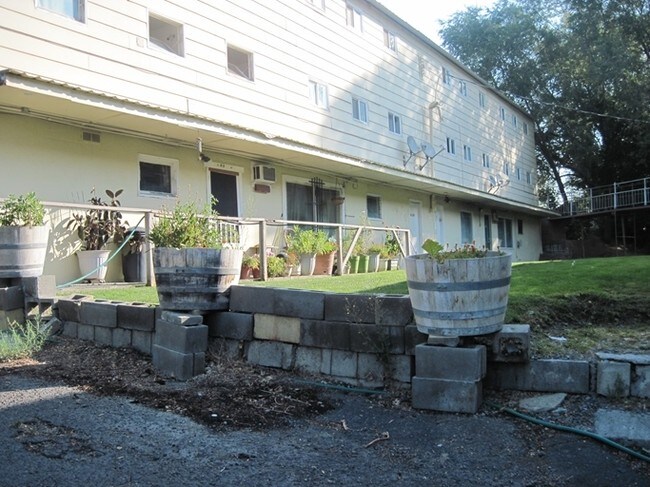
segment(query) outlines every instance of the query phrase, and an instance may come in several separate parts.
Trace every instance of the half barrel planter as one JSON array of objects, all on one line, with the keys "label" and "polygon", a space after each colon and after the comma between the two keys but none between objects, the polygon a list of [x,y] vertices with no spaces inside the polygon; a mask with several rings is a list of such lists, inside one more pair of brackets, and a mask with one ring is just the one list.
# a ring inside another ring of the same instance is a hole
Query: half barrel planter
[{"label": "half barrel planter", "polygon": [[435,336],[446,336],[450,337],[484,335],[500,331],[503,325],[507,306],[511,272],[511,255],[497,252],[489,252],[485,257],[465,259],[450,259],[440,262],[426,254],[405,257],[405,266],[409,294],[417,327],[420,332]]},{"label": "half barrel planter", "polygon": [[161,309],[180,311],[200,311],[223,310],[228,309],[230,287],[239,283],[243,254],[243,250],[235,249],[187,248],[180,249],[170,248],[155,248],[153,256],[157,292]]},{"label": "half barrel planter", "polygon": [[0,278],[38,277],[42,275],[47,249],[49,234],[49,227],[44,226],[0,226]]}]

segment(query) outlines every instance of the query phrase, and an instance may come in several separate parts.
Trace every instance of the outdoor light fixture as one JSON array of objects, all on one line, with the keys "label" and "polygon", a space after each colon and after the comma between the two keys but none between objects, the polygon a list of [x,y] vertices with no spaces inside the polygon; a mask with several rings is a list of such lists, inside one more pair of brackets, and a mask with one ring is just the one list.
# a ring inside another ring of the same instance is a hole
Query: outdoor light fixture
[{"label": "outdoor light fixture", "polygon": [[198,158],[201,162],[206,163],[211,162],[211,158],[205,154],[203,152],[202,139],[197,137],[196,142],[196,147],[198,154]]}]

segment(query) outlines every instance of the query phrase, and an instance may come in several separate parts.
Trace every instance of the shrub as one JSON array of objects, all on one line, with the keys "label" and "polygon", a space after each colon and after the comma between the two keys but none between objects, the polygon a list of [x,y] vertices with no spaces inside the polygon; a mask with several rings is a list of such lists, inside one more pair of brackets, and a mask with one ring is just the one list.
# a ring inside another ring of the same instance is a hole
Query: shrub
[{"label": "shrub", "polygon": [[44,224],[45,209],[43,204],[37,199],[34,191],[25,195],[17,196],[10,194],[8,198],[0,203],[0,226],[40,226]]},{"label": "shrub", "polygon": [[66,229],[75,229],[81,241],[84,250],[101,250],[111,239],[118,243],[123,241],[126,231],[125,222],[122,222],[122,213],[114,209],[107,209],[122,206],[117,198],[123,191],[121,189],[114,192],[110,190],[104,190],[111,202],[102,201],[101,197],[96,195],[95,187],[91,192],[92,196],[88,202],[97,207],[88,210],[82,214],[75,213],[66,225]]},{"label": "shrub", "polygon": [[178,202],[172,211],[163,211],[157,223],[150,232],[149,238],[156,247],[183,248],[222,248],[222,236],[214,220],[218,215],[211,203],[206,204],[200,212],[195,202],[182,203]]},{"label": "shrub", "polygon": [[41,328],[38,322],[34,321],[28,321],[24,324],[12,323],[7,330],[0,332],[0,361],[6,361],[28,357],[40,350],[43,346],[49,334]]},{"label": "shrub", "polygon": [[285,264],[285,259],[279,256],[269,256],[267,259],[267,272],[269,277],[280,277],[284,275],[286,263]]}]

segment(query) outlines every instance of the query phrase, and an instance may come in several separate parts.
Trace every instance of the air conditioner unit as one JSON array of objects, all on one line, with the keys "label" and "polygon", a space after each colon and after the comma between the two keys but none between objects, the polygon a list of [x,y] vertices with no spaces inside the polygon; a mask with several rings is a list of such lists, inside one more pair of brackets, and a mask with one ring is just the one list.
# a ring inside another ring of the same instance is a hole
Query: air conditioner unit
[{"label": "air conditioner unit", "polygon": [[254,165],[252,169],[253,177],[253,183],[276,183],[276,172],[274,167],[266,165]]}]

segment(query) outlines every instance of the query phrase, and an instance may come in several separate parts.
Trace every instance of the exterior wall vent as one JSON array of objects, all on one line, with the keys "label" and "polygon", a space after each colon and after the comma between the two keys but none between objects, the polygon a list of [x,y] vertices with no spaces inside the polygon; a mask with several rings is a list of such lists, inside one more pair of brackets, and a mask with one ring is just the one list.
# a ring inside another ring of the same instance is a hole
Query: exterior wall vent
[{"label": "exterior wall vent", "polygon": [[96,132],[84,131],[82,133],[82,140],[88,142],[96,143],[100,143],[101,139],[100,134]]},{"label": "exterior wall vent", "polygon": [[255,184],[260,183],[265,184],[276,183],[276,172],[274,167],[266,165],[258,165],[260,164],[252,166],[253,182]]}]

